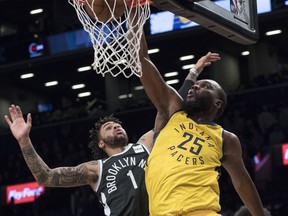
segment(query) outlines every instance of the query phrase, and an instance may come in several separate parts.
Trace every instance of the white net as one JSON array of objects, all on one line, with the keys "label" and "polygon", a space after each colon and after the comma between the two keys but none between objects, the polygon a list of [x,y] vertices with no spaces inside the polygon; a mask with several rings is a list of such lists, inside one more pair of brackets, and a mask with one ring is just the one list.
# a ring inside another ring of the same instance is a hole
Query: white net
[{"label": "white net", "polygon": [[[92,65],[97,74],[102,74],[104,77],[106,73],[110,73],[115,77],[122,73],[127,79],[134,74],[139,77],[142,76],[141,64],[139,58],[140,42],[143,32],[143,27],[150,14],[149,0],[132,0],[132,2],[128,3],[124,0],[122,2],[125,8],[123,16],[117,17],[113,14],[117,13],[116,0],[101,0],[104,5],[109,9],[111,17],[104,21],[99,19],[93,8],[98,0],[68,0],[71,5],[75,8],[78,17],[83,26],[85,31],[88,32],[94,49],[94,62]],[[93,19],[87,13],[87,6],[93,14]],[[111,1],[116,2],[111,5]],[[86,8],[85,11],[84,4]]]}]

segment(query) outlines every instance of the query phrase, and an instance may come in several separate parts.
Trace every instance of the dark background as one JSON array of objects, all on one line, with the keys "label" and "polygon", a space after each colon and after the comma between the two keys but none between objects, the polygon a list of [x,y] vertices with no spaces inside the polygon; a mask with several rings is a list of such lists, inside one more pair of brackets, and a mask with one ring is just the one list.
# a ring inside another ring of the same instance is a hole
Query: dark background
[{"label": "dark background", "polygon": [[[141,84],[136,76],[127,79],[120,75],[115,78],[98,76],[93,70],[81,73],[76,72],[78,67],[89,65],[93,62],[93,51],[91,47],[52,55],[45,49],[40,57],[30,58],[28,48],[30,43],[43,44],[47,43],[47,37],[82,29],[74,10],[67,1],[51,0],[0,0],[0,116],[7,114],[9,105],[13,103],[20,105],[25,115],[31,111],[33,119],[32,140],[37,151],[50,167],[75,165],[92,159],[88,146],[89,130],[99,117],[113,113],[122,120],[131,142],[136,141],[143,133],[152,128],[155,115],[155,110],[148,100],[144,91],[137,91],[133,88]],[[176,89],[180,87],[188,71],[180,68],[187,63],[194,63],[209,51],[219,52],[223,60],[204,70],[200,77],[216,79],[225,89],[228,96],[228,106],[222,118],[217,121],[238,136],[243,146],[243,157],[250,173],[258,189],[264,204],[275,216],[287,215],[287,168],[281,164],[281,144],[287,142],[287,121],[288,49],[288,10],[283,0],[272,0],[272,12],[259,15],[259,39],[257,43],[249,45],[241,45],[227,39],[200,26],[152,36],[149,32],[148,23],[145,28],[149,48],[159,48],[160,52],[150,56],[162,74],[171,71],[178,71],[179,83],[173,85]],[[100,206],[89,186],[75,189],[46,189],[46,193],[35,202],[16,206],[8,206],[3,203],[4,193],[2,189],[1,197],[0,216],[12,215],[104,215]],[[2,117],[0,123],[0,185],[3,190],[6,185],[35,181],[24,161],[18,146]],[[223,215],[231,215],[241,204],[224,170],[220,181]],[[85,91],[91,91],[91,96],[83,98],[76,97],[80,90],[72,90],[71,85],[85,82]],[[267,37],[264,32],[278,28],[282,29],[282,34]],[[33,16],[29,15],[29,10],[42,6],[44,13]],[[44,87],[44,82],[58,79],[59,85],[48,88]],[[186,62],[179,61],[179,56],[193,54],[195,58]],[[34,72],[34,78],[21,80],[20,74]],[[256,166],[253,159],[258,152],[262,164]],[[47,111],[40,112],[39,105],[46,105]],[[250,51],[250,56],[241,56],[241,51]],[[118,95],[132,95],[124,99],[118,99]],[[269,125],[268,129],[262,129],[265,122]],[[259,120],[259,116],[264,116],[265,121]],[[153,7],[153,12],[158,11]]]}]

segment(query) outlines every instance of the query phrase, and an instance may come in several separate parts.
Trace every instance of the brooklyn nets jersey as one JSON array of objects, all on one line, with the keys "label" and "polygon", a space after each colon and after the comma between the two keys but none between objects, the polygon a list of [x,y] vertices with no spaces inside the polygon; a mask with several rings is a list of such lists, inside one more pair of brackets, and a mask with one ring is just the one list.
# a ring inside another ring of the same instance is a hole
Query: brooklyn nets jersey
[{"label": "brooklyn nets jersey", "polygon": [[104,160],[99,160],[99,165],[100,171],[98,184],[96,188],[96,193],[100,202],[103,203],[105,215],[110,216],[148,216],[148,199],[145,184],[145,168],[149,152],[143,144],[128,144],[124,151],[109,158]]},{"label": "brooklyn nets jersey", "polygon": [[220,211],[219,198],[219,188],[218,184],[220,161],[222,157],[223,130],[221,126],[214,124],[201,124],[196,122],[189,118],[185,112],[181,111],[176,113],[171,117],[166,125],[160,132],[156,138],[153,149],[149,157],[146,172],[146,185],[149,196],[150,216],[175,215],[216,215]]}]

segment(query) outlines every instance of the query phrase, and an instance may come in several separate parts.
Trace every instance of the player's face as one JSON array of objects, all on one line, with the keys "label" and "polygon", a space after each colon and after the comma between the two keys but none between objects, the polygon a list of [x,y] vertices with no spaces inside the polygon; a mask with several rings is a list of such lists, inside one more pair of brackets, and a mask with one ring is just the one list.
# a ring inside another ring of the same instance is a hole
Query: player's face
[{"label": "player's face", "polygon": [[128,138],[126,132],[119,123],[116,123],[111,121],[105,123],[101,126],[100,133],[101,140],[107,145],[111,147],[123,147],[127,145],[128,143]]},{"label": "player's face", "polygon": [[188,92],[187,98],[184,102],[184,110],[188,112],[189,113],[202,112],[209,111],[214,106],[214,102],[217,97],[216,96],[216,87],[215,83],[211,80],[199,80],[194,84]]}]

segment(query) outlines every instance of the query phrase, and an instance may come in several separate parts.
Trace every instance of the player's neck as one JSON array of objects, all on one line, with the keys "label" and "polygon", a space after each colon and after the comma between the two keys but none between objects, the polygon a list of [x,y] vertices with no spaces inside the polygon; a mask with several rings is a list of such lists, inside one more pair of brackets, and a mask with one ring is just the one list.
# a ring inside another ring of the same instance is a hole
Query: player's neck
[{"label": "player's neck", "polygon": [[124,151],[126,146],[121,146],[123,147],[118,147],[112,148],[110,147],[106,149],[106,152],[109,157],[113,156],[114,155],[118,154]]},{"label": "player's neck", "polygon": [[214,121],[215,119],[214,114],[213,116],[206,113],[195,113],[191,114],[188,114],[188,117],[192,119],[196,122],[201,123],[209,123]]}]

